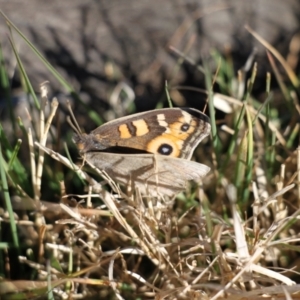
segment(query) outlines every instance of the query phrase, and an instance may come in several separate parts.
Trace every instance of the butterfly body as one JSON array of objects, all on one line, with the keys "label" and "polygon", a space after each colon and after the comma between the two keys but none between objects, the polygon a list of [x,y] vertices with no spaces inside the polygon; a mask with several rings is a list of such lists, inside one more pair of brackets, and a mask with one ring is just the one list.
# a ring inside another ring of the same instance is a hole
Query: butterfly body
[{"label": "butterfly body", "polygon": [[209,118],[198,110],[190,108],[165,108],[136,114],[124,117],[108,122],[88,134],[75,135],[74,140],[81,154],[88,163],[104,171],[111,177],[120,183],[125,184],[131,183],[143,193],[150,193],[154,195],[165,195],[170,196],[184,189],[187,181],[192,180],[197,181],[208,173],[209,167],[195,162],[189,161],[196,147],[210,132]]}]

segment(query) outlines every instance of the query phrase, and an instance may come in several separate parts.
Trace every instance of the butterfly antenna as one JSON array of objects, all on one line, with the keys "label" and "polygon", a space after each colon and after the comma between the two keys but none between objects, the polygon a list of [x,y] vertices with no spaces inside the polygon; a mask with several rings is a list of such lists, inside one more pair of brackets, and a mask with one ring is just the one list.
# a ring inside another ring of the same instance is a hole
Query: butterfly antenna
[{"label": "butterfly antenna", "polygon": [[78,123],[77,122],[72,109],[71,106],[70,101],[67,101],[67,106],[70,113],[71,117],[69,116],[67,117],[67,121],[68,123],[75,132],[79,135],[81,135],[81,130]]}]

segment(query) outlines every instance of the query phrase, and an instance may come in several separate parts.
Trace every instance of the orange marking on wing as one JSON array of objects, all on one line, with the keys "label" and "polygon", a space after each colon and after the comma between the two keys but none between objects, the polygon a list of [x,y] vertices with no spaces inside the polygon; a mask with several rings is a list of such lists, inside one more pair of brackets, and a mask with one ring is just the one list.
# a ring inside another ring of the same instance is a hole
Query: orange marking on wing
[{"label": "orange marking on wing", "polygon": [[[154,153],[159,153],[158,150],[161,145],[166,144],[172,147],[173,149],[172,153],[168,156],[173,157],[182,157],[182,152],[184,145],[185,140],[189,138],[196,130],[197,123],[190,114],[183,112],[183,116],[179,118],[175,123],[170,124],[166,127],[168,130],[158,137],[149,142],[147,146],[147,151]],[[183,131],[181,127],[185,124],[189,125],[188,131]],[[161,116],[158,120],[159,124],[162,126],[163,122],[165,122]]]},{"label": "orange marking on wing", "polygon": [[[190,121],[191,122],[187,123],[184,117],[181,117],[178,121],[171,124],[170,125],[170,134],[171,134],[177,137],[178,139],[183,140],[187,139],[195,130],[197,124],[196,123],[194,120],[190,120]],[[190,124],[189,125],[189,129],[186,131],[182,131],[181,126],[185,123]]]},{"label": "orange marking on wing", "polygon": [[148,152],[160,154],[158,151],[159,147],[163,144],[165,144],[170,145],[173,149],[172,153],[168,156],[173,157],[180,157],[181,152],[181,148],[179,144],[178,146],[178,139],[173,137],[169,135],[166,138],[163,134],[162,136],[157,137],[147,144],[147,150]]},{"label": "orange marking on wing", "polygon": [[139,120],[133,121],[132,123],[136,128],[136,136],[141,136],[146,134],[150,131],[149,130],[148,126],[145,120],[141,119]]},{"label": "orange marking on wing", "polygon": [[131,133],[130,133],[127,125],[125,124],[123,124],[119,126],[120,137],[123,139],[131,138],[132,137]]}]

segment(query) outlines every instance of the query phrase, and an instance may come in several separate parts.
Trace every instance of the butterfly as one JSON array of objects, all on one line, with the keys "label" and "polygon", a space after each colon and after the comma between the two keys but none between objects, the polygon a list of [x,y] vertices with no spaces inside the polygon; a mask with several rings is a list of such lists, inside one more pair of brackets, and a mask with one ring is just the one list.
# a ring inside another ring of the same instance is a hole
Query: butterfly
[{"label": "butterfly", "polygon": [[211,169],[207,166],[190,160],[195,148],[204,138],[210,134],[211,127],[209,118],[201,112],[192,108],[164,108],[131,115],[108,122],[97,128],[88,134],[78,134],[74,136],[74,141],[82,156],[88,163],[105,172],[112,178],[123,185],[131,184],[144,194],[172,196],[185,189],[187,181],[193,180],[197,181],[206,175]]}]

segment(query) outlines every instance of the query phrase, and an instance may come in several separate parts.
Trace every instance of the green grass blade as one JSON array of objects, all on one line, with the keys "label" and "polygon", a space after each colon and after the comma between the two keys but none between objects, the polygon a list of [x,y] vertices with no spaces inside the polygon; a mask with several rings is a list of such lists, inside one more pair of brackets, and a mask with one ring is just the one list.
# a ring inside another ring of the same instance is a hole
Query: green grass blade
[{"label": "green grass blade", "polygon": [[68,83],[63,77],[47,60],[38,50],[29,40],[18,28],[13,22],[11,22],[9,18],[0,10],[0,14],[6,19],[7,24],[17,32],[28,45],[39,59],[43,62],[46,67],[53,75],[64,88],[82,105],[87,112],[90,118],[98,125],[102,124],[102,121],[100,117],[94,112],[89,109],[87,105],[83,102],[74,89],[71,84]]},{"label": "green grass blade", "polygon": [[14,115],[12,99],[10,92],[10,88],[8,76],[7,71],[5,65],[5,61],[3,55],[1,42],[0,45],[0,87],[5,98],[5,102],[7,107],[9,111],[9,115],[14,135],[15,133],[16,127]]},{"label": "green grass blade", "polygon": [[234,133],[231,139],[227,152],[226,158],[222,166],[221,170],[221,174],[223,174],[228,165],[233,154],[235,149],[236,145],[237,138],[239,133],[242,122],[244,118],[246,108],[245,104],[244,104],[241,109],[239,116],[234,129]]},{"label": "green grass blade", "polygon": [[[10,225],[13,243],[14,247],[19,248],[19,241],[17,231],[17,227],[15,222],[14,213],[11,203],[10,195],[9,192],[7,179],[5,169],[5,162],[2,153],[2,147],[0,143],[0,175],[2,186],[2,191],[7,211],[8,211],[10,221]],[[0,136],[2,135],[2,131],[0,128]]]},{"label": "green grass blade", "polygon": [[249,187],[252,179],[252,175],[254,160],[254,152],[253,154],[254,148],[254,143],[253,138],[254,140],[253,131],[253,125],[254,121],[252,121],[250,113],[248,109],[246,109],[246,113],[248,126],[247,153],[246,163],[246,167],[245,182],[242,196],[242,200],[243,204],[246,204],[249,198],[250,193],[249,191]]},{"label": "green grass blade", "polygon": [[18,28],[13,22],[11,22],[9,18],[0,10],[0,14],[5,18],[8,25],[9,26],[13,28],[22,38],[28,45],[33,51],[36,55],[45,65],[48,69],[59,81],[66,89],[69,93],[75,92],[73,88],[60,74],[60,73],[55,70],[52,66],[37,49],[29,40]]},{"label": "green grass blade", "polygon": [[169,107],[172,108],[173,106],[171,98],[169,92],[168,82],[166,80],[165,85],[165,91]]},{"label": "green grass blade", "polygon": [[4,132],[2,127],[0,123],[0,133],[1,131],[0,139],[0,143],[2,147],[3,156],[4,156],[8,159],[8,163],[7,166],[5,161],[3,161],[3,166],[5,166],[5,170],[7,173],[13,184],[19,185],[26,190],[26,193],[30,193],[30,190],[28,190],[28,187],[30,187],[30,183],[28,181],[28,173],[20,161],[17,157],[20,148],[21,140],[19,140],[13,149],[4,133]]},{"label": "green grass blade", "polygon": [[27,93],[28,94],[29,94],[33,97],[36,108],[40,109],[40,105],[35,93],[35,92],[30,82],[24,67],[18,53],[13,41],[10,37],[9,40],[12,47],[14,54],[17,60],[17,62],[20,72],[22,76],[23,81],[25,85],[25,89]]},{"label": "green grass blade", "polygon": [[22,142],[23,141],[19,139],[16,144],[11,156],[9,160],[8,167],[9,171],[11,169],[13,165],[17,160],[17,156],[21,146]]},{"label": "green grass blade", "polygon": [[211,80],[212,82],[212,77],[209,69],[207,65],[204,66],[205,70],[205,80],[206,88],[208,92],[208,105],[210,118],[211,122],[212,134],[213,147],[217,155],[217,161],[219,161],[218,158],[219,154],[221,150],[221,146],[219,138],[217,134],[217,130],[215,116],[214,101],[214,97],[212,89],[212,85]]},{"label": "green grass blade", "polygon": [[241,197],[241,191],[243,190],[244,186],[244,182],[246,167],[246,159],[248,150],[247,147],[248,147],[247,142],[248,132],[245,132],[245,133],[240,143],[238,148],[237,159],[235,169],[235,175],[234,184],[238,191],[238,199],[242,198]]},{"label": "green grass blade", "polygon": [[257,111],[257,113],[254,118],[253,121],[253,126],[256,121],[259,115],[267,106],[270,102],[272,99],[273,101],[273,93],[270,93],[267,97],[265,101],[262,104]]}]

